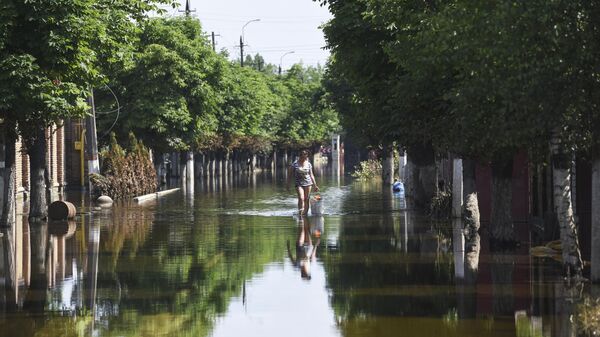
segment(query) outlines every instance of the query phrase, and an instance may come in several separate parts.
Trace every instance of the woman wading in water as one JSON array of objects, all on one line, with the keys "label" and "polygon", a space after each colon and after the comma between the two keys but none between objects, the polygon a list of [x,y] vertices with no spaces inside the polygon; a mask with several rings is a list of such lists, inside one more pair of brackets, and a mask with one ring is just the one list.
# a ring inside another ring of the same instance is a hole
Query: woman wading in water
[{"label": "woman wading in water", "polygon": [[312,186],[318,193],[319,189],[316,183],[313,172],[312,165],[307,158],[309,154],[307,150],[302,150],[299,159],[292,164],[288,169],[287,184],[288,190],[289,188],[291,179],[294,179],[298,200],[298,212],[299,216],[306,215],[309,208],[309,198]]}]

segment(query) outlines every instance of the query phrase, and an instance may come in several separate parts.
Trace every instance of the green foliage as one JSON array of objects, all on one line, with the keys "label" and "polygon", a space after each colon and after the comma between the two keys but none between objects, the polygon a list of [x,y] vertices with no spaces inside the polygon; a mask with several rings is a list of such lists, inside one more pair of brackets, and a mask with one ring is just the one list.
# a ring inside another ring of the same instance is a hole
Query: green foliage
[{"label": "green foliage", "polygon": [[224,101],[219,118],[219,130],[224,134],[254,136],[266,136],[268,131],[263,127],[262,123],[265,118],[273,113],[271,109],[275,98],[262,74],[247,67],[241,68],[233,64],[228,70],[225,79],[225,88]]},{"label": "green foliage", "polygon": [[[138,50],[133,59],[132,66],[119,72],[113,87],[119,91],[120,103],[125,106],[117,124],[117,132],[123,137],[131,130],[140,135],[144,142],[160,151],[171,149],[182,150],[188,149],[195,137],[214,131],[217,125],[213,113],[219,98],[214,91],[222,67],[203,36],[198,21],[187,18],[166,19],[156,18],[143,22],[139,36]],[[100,98],[99,103],[107,110],[117,109],[114,105],[106,105],[106,101],[114,103],[113,96]],[[112,123],[115,116],[109,115],[110,118],[100,118],[100,127],[106,127],[103,123]]]},{"label": "green foliage", "polygon": [[[307,146],[325,141],[330,133],[339,130],[337,113],[329,103],[321,86],[322,69],[295,65],[286,76],[276,76],[273,65],[265,64],[261,55],[249,56],[247,66],[243,67],[212,51],[198,21],[190,18],[154,18],[143,23],[139,34],[138,47],[131,66],[118,72],[110,87],[116,89],[122,108],[115,126],[116,132],[123,137],[133,129],[150,147],[159,152],[191,149],[201,151],[226,151],[239,150],[252,152],[269,151],[274,144],[291,147]],[[97,101],[101,111],[113,111],[117,109],[112,95],[102,95]],[[116,122],[114,114],[99,115],[99,128],[106,131]]]},{"label": "green foliage", "polygon": [[141,20],[147,12],[155,10],[157,3],[171,3],[166,0],[102,0],[98,1],[86,0],[71,1],[61,0],[38,0],[26,1],[6,0],[0,6],[0,117],[18,125],[18,130],[26,143],[39,130],[65,119],[85,116],[86,107],[85,99],[91,85],[102,82],[104,65],[114,64],[125,58],[125,51],[130,48],[136,23],[132,20]]},{"label": "green foliage", "polygon": [[[326,98],[327,94],[321,88],[322,69],[297,65],[284,77],[276,76],[276,66],[265,63],[261,55],[249,56],[248,67],[242,68],[226,59],[226,54],[213,52],[198,20],[187,17],[173,18],[147,17],[148,13],[162,13],[158,5],[176,3],[171,0],[79,0],[23,1],[7,0],[0,5],[0,118],[16,126],[26,142],[46,127],[66,119],[85,117],[90,89],[95,88],[98,111],[97,119],[100,135],[114,131],[123,139],[131,130],[157,152],[192,149],[266,151],[275,143],[285,146],[302,146],[323,142],[330,133],[338,129],[337,113]],[[109,92],[102,88],[107,83],[118,100]]]},{"label": "green foliage", "polygon": [[325,85],[331,94],[331,99],[342,115],[342,121],[346,128],[365,142],[376,145],[384,138],[393,139],[410,149],[415,146],[431,146],[438,151],[447,151],[488,161],[512,157],[517,150],[527,149],[538,161],[545,157],[551,132],[560,128],[563,141],[589,150],[597,144],[599,84],[596,55],[599,49],[598,6],[582,1],[533,1],[523,2],[505,1],[495,2],[459,0],[448,1],[372,0],[344,1],[319,1],[328,6],[334,17],[324,28],[328,44],[333,53]]},{"label": "green foliage", "polygon": [[353,177],[359,180],[364,181],[372,179],[376,177],[380,177],[382,170],[382,165],[381,160],[376,160],[370,159],[366,161],[362,161],[356,166],[351,174]]},{"label": "green foliage", "polygon": [[26,142],[35,135],[38,130],[71,116],[81,116],[84,112],[85,83],[94,73],[94,65],[95,57],[88,44],[93,38],[94,21],[86,19],[92,15],[92,1],[81,1],[71,2],[54,0],[56,1],[6,1],[2,3],[0,37],[2,39],[0,53],[0,113],[1,117],[18,124],[18,130]]},{"label": "green foliage", "polygon": [[102,175],[98,174],[93,174],[89,176],[93,186],[93,192],[95,196],[106,195],[114,199],[119,199],[141,195],[155,192],[157,188],[157,179],[156,172],[151,161],[149,150],[131,133],[129,139],[129,150],[125,151],[118,143],[114,134],[111,135],[111,142],[108,148],[100,153],[102,160]]}]

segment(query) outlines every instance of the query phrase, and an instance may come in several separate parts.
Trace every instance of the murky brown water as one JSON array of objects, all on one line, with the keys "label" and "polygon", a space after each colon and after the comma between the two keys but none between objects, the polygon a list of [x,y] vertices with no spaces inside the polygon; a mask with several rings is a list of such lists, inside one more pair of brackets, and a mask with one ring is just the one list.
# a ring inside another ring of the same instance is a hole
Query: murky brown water
[{"label": "murky brown water", "polygon": [[[403,200],[377,185],[332,178],[324,171],[323,194],[326,214],[301,221],[291,216],[296,204],[293,195],[283,189],[282,181],[265,175],[222,182],[197,182],[194,193],[178,193],[144,205],[124,204],[101,210],[89,208],[86,201],[77,203],[85,213],[71,224],[29,224],[21,220],[15,229],[2,232],[0,262],[0,332],[2,336],[412,336],[575,336],[579,325],[576,306],[587,290],[565,286],[556,276],[561,271],[554,261],[529,258],[527,238],[516,251],[491,254],[484,237],[465,238],[460,223],[435,224],[405,209]],[[81,196],[70,195],[69,200],[79,201]]]}]

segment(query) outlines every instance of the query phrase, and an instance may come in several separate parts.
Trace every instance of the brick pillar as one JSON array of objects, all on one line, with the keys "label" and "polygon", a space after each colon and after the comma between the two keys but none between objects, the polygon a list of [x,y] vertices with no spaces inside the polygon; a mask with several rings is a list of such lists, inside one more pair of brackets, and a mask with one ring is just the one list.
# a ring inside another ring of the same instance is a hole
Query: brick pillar
[{"label": "brick pillar", "polygon": [[[0,180],[0,205],[4,205],[3,195],[4,197],[4,177],[6,156],[5,153],[5,127],[4,125],[0,125],[0,132],[2,132],[2,134],[0,134],[0,172],[2,172],[2,174]],[[0,207],[0,217],[2,214],[2,210]]]},{"label": "brick pillar", "polygon": [[59,145],[57,140],[58,138],[58,130],[55,124],[51,128],[51,136],[50,138],[52,146],[51,149],[51,162],[50,160],[51,172],[50,179],[52,188],[56,188],[60,186],[58,176],[59,161],[58,159]]},{"label": "brick pillar", "polygon": [[56,153],[57,171],[57,184],[61,187],[65,186],[65,155],[64,157],[65,151],[65,146],[64,137],[65,139],[64,130],[64,126],[60,126],[56,132],[57,155]]},{"label": "brick pillar", "polygon": [[22,186],[24,190],[28,192],[30,189],[30,176],[29,172],[30,172],[29,158],[28,154],[27,154],[23,151],[21,154],[21,158],[23,165],[22,182]]},{"label": "brick pillar", "polygon": [[45,136],[47,140],[46,145],[46,161],[47,165],[46,169],[46,173],[49,181],[47,183],[50,185],[45,187],[47,188],[51,188],[53,183],[52,180],[53,173],[52,170],[53,167],[52,162],[53,161],[52,154],[53,143],[52,134],[52,126],[49,127],[45,129]]},{"label": "brick pillar", "polygon": [[15,145],[15,151],[16,155],[15,164],[15,191],[18,193],[23,192],[24,188],[23,177],[24,166],[23,168],[22,143],[19,137]]}]

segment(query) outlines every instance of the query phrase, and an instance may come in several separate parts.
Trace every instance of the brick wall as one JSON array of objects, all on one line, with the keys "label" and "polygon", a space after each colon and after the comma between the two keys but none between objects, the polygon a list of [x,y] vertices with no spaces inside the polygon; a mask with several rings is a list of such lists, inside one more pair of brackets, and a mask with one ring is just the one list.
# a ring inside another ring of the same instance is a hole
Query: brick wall
[{"label": "brick wall", "polygon": [[23,167],[22,148],[22,144],[20,140],[20,139],[16,141],[15,148],[16,157],[15,164],[15,169],[16,173],[15,176],[16,192],[18,193],[23,192],[23,185],[24,187],[23,180],[23,173],[24,169]]},{"label": "brick wall", "polygon": [[66,182],[65,179],[64,168],[65,170],[65,158],[64,153],[65,149],[64,134],[64,125],[58,128],[56,134],[56,143],[57,153],[56,157],[57,167],[56,178],[57,176],[57,182],[59,186],[64,187]]}]

